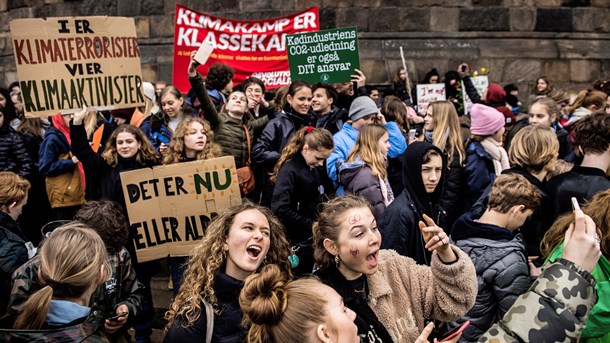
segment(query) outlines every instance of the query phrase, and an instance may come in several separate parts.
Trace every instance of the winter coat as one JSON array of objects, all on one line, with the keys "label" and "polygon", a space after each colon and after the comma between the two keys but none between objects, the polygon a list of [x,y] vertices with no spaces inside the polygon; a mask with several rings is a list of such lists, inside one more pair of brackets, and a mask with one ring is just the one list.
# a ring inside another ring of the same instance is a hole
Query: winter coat
[{"label": "winter coat", "polygon": [[6,312],[8,298],[10,294],[11,286],[11,276],[16,269],[24,263],[28,261],[28,252],[25,244],[27,240],[16,221],[14,221],[7,213],[0,212],[0,299],[0,317]]},{"label": "winter coat", "polygon": [[241,120],[234,118],[223,112],[218,112],[209,96],[202,77],[198,74],[193,77],[189,77],[189,81],[196,93],[197,97],[202,105],[205,116],[214,132],[214,141],[222,147],[223,156],[233,156],[235,159],[236,168],[240,168],[246,166],[249,156],[248,143],[244,127],[244,124],[249,132],[251,149],[254,149],[254,130],[267,124],[269,120],[269,116],[265,116],[255,120],[247,120],[245,115]]},{"label": "winter coat", "polygon": [[554,177],[549,180],[546,187],[551,203],[551,211],[550,215],[555,218],[564,213],[572,210],[571,197],[575,197],[581,205],[592,198],[597,193],[610,189],[610,179],[603,170],[596,168],[579,166],[575,166],[572,170],[563,174]]},{"label": "winter coat", "polygon": [[476,276],[474,267],[468,256],[456,247],[451,246],[458,260],[449,264],[445,264],[438,258],[438,254],[434,251],[430,267],[422,267],[410,258],[402,256],[391,250],[380,250],[378,254],[379,267],[376,273],[366,276],[369,290],[368,297],[368,304],[396,343],[415,341],[425,326],[425,319],[431,319],[445,321],[452,321],[464,315],[473,305],[477,295]]},{"label": "winter coat", "polygon": [[[239,303],[239,295],[244,285],[244,282],[233,278],[223,273],[217,273],[214,283],[214,290],[216,294],[219,314],[214,314],[214,325],[213,329],[212,342],[225,343],[240,343],[245,342],[248,330],[241,325],[243,315]],[[175,342],[184,343],[200,343],[205,341],[207,329],[207,322],[204,304],[200,305],[202,313],[192,326],[186,326],[187,320],[182,317],[177,317],[169,328],[163,342],[171,343]]]},{"label": "winter coat", "polygon": [[32,165],[32,161],[27,151],[22,138],[11,126],[7,124],[0,127],[0,171],[9,171],[17,174],[24,178],[28,178],[31,172]]},{"label": "winter coat", "polygon": [[464,170],[467,188],[465,196],[466,208],[470,208],[481,196],[486,188],[495,181],[496,176],[492,158],[482,145],[482,144],[476,141],[471,141],[468,145],[466,151],[466,164]]},{"label": "winter coat", "polygon": [[[89,322],[103,325],[106,318],[114,315],[118,306],[125,304],[129,310],[128,324],[124,325],[125,329],[109,336],[116,337],[126,333],[127,329],[140,312],[142,307],[144,287],[138,280],[133,265],[131,257],[127,250],[123,248],[117,253],[108,253],[112,273],[109,279],[103,284],[99,286],[93,294],[90,302],[91,312]],[[42,285],[38,275],[40,264],[40,256],[36,256],[17,269],[13,277],[13,284],[9,302],[8,315],[14,319],[22,306],[32,294],[41,289]]]},{"label": "winter coat", "polygon": [[[403,157],[403,180],[405,188],[401,194],[387,207],[380,221],[377,222],[382,238],[381,248],[386,249],[392,249],[403,255],[411,258],[421,265],[430,265],[432,253],[425,248],[425,242],[418,225],[419,221],[424,221],[423,214],[429,215],[439,227],[444,228],[446,212],[439,205],[443,189],[447,167],[444,155],[438,147],[426,142],[418,142],[410,145]],[[441,178],[434,192],[429,194],[426,190],[421,177],[421,169],[423,156],[430,150],[436,150],[443,158],[443,169]]]},{"label": "winter coat", "polygon": [[541,274],[533,284],[529,291],[518,297],[513,305],[500,321],[492,326],[484,335],[480,337],[478,342],[516,343],[521,342],[578,342],[580,336],[590,312],[598,298],[594,288],[595,282],[591,274],[573,263],[564,259],[560,259],[543,270]]},{"label": "winter coat", "polygon": [[348,118],[348,112],[346,109],[333,106],[332,110],[328,113],[323,115],[315,115],[316,119],[316,127],[326,129],[334,135],[336,133],[341,129]]},{"label": "winter coat", "polygon": [[[569,140],[569,135],[568,131],[563,128],[559,122],[554,122],[552,127],[557,137],[559,144],[559,152],[558,159],[565,159],[572,150],[572,146]],[[505,150],[508,152],[513,139],[517,132],[523,128],[530,125],[529,123],[529,119],[530,118],[526,117],[516,122],[516,123],[507,133],[505,138],[504,145]]]},{"label": "winter coat", "polygon": [[523,239],[518,233],[515,237],[512,232],[504,228],[494,225],[475,222],[479,216],[467,212],[455,223],[452,233],[451,238],[459,248],[469,255],[476,269],[478,285],[478,291],[475,304],[464,317],[448,326],[455,327],[467,320],[472,323],[465,329],[460,340],[462,342],[473,342],[495,323],[500,320],[512,305],[518,296],[527,291],[532,281],[530,277]]},{"label": "winter coat", "polygon": [[[595,287],[598,298],[598,302],[593,307],[587,320],[585,329],[582,333],[580,341],[584,343],[591,342],[610,342],[610,263],[606,257],[602,254],[597,264],[591,273],[596,282]],[[547,259],[546,263],[551,263],[562,257],[563,243],[555,247]]]},{"label": "winter coat", "polygon": [[62,326],[46,326],[39,330],[28,330],[0,329],[0,341],[7,342],[21,343],[32,342],[74,342],[97,343],[106,343],[111,342],[105,334],[101,332],[102,329],[100,325],[93,324],[87,317],[81,318]]},{"label": "winter coat", "polygon": [[[383,197],[379,177],[373,176],[371,168],[364,162],[358,159],[358,160],[351,162],[339,162],[338,171],[340,183],[344,186],[346,193],[349,193],[361,196],[369,201],[372,207],[372,211],[374,216],[378,221],[382,216],[386,208]],[[392,190],[388,187],[388,192]]]},{"label": "winter coat", "polygon": [[[51,127],[45,133],[39,152],[40,159],[39,164],[39,170],[42,175],[47,176],[56,176],[70,172],[78,166],[70,158],[66,159],[59,159],[60,155],[70,154],[70,146],[66,138],[58,129]],[[85,140],[89,146],[89,144],[85,132]]]},{"label": "winter coat", "polygon": [[284,226],[291,245],[307,240],[312,236],[312,226],[321,209],[321,204],[333,191],[332,183],[327,176],[323,167],[310,168],[306,163],[301,153],[297,153],[294,158],[286,162],[279,171],[273,193],[271,208],[273,212],[280,220]]},{"label": "winter coat", "polygon": [[[359,131],[353,128],[350,123],[345,123],[340,131],[333,135],[334,149],[328,158],[326,166],[328,175],[333,181],[335,187],[339,187],[338,173],[337,175],[336,163],[347,159],[347,157],[354,146],[359,133]],[[390,148],[388,151],[388,158],[394,158],[403,154],[407,146],[406,141],[398,125],[394,122],[387,122],[384,127],[388,130]],[[344,191],[342,186],[337,191],[337,195],[342,195]]]}]

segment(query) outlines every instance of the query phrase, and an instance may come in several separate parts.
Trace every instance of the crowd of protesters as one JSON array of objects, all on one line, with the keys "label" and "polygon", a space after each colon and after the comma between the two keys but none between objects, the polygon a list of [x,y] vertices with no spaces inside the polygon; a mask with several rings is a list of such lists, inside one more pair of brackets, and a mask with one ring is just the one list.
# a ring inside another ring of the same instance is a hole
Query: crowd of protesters
[{"label": "crowd of protesters", "polygon": [[[18,82],[0,90],[0,337],[15,341],[51,340],[105,342],[132,341],[128,329],[133,327],[136,342],[150,342],[154,313],[151,279],[160,270],[160,261],[137,262],[120,176],[123,171],[232,156],[236,167],[252,178],[239,181],[244,203],[224,210],[208,223],[203,239],[189,256],[169,256],[174,298],[166,315],[165,342],[426,342],[460,326],[464,330],[450,341],[610,342],[610,81],[599,81],[574,95],[554,87],[545,76],[537,78],[533,93],[521,101],[517,86],[492,84],[479,95],[463,65],[442,76],[433,68],[420,83],[445,83],[447,100],[432,102],[423,116],[416,113],[416,101],[404,69],[398,70],[392,87],[382,90],[366,85],[366,76],[357,69],[350,83],[311,85],[299,79],[272,91],[254,76],[235,86],[232,68],[222,64],[212,65],[207,75],[199,75],[193,53],[186,74],[192,88],[188,95],[161,81],[143,84],[144,107],[101,112],[84,107],[76,113],[37,118],[25,117]],[[474,104],[468,111],[463,105],[462,86]]]}]

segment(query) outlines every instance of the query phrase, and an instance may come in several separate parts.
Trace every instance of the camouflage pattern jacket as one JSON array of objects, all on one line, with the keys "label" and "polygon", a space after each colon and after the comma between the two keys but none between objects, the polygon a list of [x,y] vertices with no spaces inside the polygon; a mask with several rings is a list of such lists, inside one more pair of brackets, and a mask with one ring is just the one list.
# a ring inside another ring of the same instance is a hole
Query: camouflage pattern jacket
[{"label": "camouflage pattern jacket", "polygon": [[[143,285],[139,283],[132,265],[131,256],[124,247],[119,253],[109,254],[109,259],[112,270],[112,277],[98,288],[92,296],[90,305],[91,311],[88,322],[95,327],[103,328],[104,320],[114,314],[115,310],[119,305],[124,304],[129,308],[129,319],[132,320],[137,316],[141,309],[143,299],[142,295]],[[36,256],[16,270],[13,275],[13,285],[8,307],[7,314],[14,320],[19,310],[31,294],[41,289],[41,284],[37,274],[40,262],[39,257]],[[128,321],[121,331],[126,331],[130,325]],[[116,332],[113,336],[117,336]]]},{"label": "camouflage pattern jacket", "polygon": [[76,342],[99,343],[109,343],[110,341],[103,335],[98,334],[95,325],[92,325],[88,320],[79,324],[69,325],[65,327],[44,330],[0,330],[0,342],[26,343],[33,342]]},{"label": "camouflage pattern jacket", "polygon": [[565,259],[559,259],[542,270],[541,274],[528,291],[520,296],[505,315],[502,320],[491,327],[484,335],[479,338],[478,342],[490,342],[494,343],[513,342],[578,342],[589,314],[597,299],[597,294],[595,290],[595,281],[590,273]]}]

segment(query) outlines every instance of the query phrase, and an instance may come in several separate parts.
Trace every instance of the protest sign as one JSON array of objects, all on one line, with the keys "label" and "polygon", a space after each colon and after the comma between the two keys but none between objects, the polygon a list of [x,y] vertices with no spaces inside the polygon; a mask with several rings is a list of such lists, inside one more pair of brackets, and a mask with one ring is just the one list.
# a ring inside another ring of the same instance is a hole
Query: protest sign
[{"label": "protest sign", "polygon": [[68,113],[80,110],[83,104],[102,110],[134,107],[143,105],[142,83],[139,50],[134,19],[119,17],[64,17],[66,18],[28,19],[17,19],[10,22],[10,27],[17,70],[26,116],[42,117],[56,114],[60,112]]},{"label": "protest sign", "polygon": [[438,101],[446,100],[445,89],[444,83],[438,83],[436,84],[419,84],[416,86],[417,90],[417,109],[419,114],[425,116],[428,107],[431,102]]},{"label": "protest sign", "polygon": [[170,256],[187,256],[203,236],[208,223],[221,210],[242,203],[233,156],[224,156],[219,158],[142,169],[120,173],[132,233],[134,232],[134,244],[139,262],[143,262]]},{"label": "protest sign", "polygon": [[288,62],[286,54],[285,35],[294,33],[315,31],[319,30],[319,21],[318,8],[316,7],[288,16],[264,20],[250,21],[226,19],[195,11],[186,7],[176,4],[176,9],[174,37],[173,84],[185,94],[190,88],[188,80],[187,69],[190,59],[190,52],[199,48],[203,41],[210,43],[214,49],[207,63],[197,69],[202,75],[206,75],[209,68],[216,62],[225,63],[234,69],[234,83],[242,83],[247,77],[254,76],[260,78],[268,88],[274,88],[291,83]]},{"label": "protest sign", "polygon": [[[489,84],[488,76],[484,75],[473,77],[470,78],[479,95],[482,96],[485,90],[488,88]],[[464,113],[469,113],[470,109],[473,104],[467,94],[464,86],[462,81],[462,93],[464,101]]]},{"label": "protest sign", "polygon": [[286,40],[290,70],[292,79],[304,80],[311,84],[321,82],[326,84],[350,81],[355,69],[360,69],[358,48],[357,27],[324,30],[316,32],[287,35]]}]

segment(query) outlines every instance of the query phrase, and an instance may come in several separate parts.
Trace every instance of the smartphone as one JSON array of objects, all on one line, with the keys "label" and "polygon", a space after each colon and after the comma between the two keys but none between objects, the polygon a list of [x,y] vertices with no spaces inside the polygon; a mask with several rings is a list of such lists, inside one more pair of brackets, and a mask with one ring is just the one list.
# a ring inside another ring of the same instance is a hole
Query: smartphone
[{"label": "smartphone", "polygon": [[450,340],[454,338],[465,330],[465,329],[470,323],[470,321],[465,321],[462,325],[455,328],[449,331],[441,338],[440,342],[445,342]]},{"label": "smartphone", "polygon": [[576,198],[575,197],[571,197],[571,199],[572,207],[573,211],[578,210],[580,210],[580,207],[578,202]]},{"label": "smartphone", "polygon": [[124,312],[122,313],[112,317],[107,318],[107,320],[112,321],[118,321],[119,319],[128,315],[128,312]]},{"label": "smartphone", "polygon": [[414,129],[410,129],[408,133],[408,135],[409,143],[414,141],[416,136],[416,130]]}]

